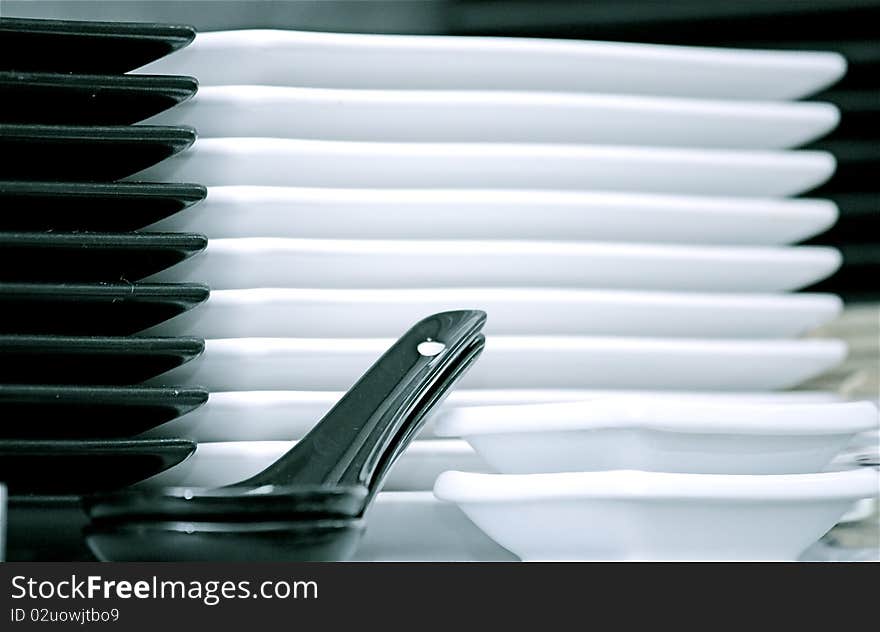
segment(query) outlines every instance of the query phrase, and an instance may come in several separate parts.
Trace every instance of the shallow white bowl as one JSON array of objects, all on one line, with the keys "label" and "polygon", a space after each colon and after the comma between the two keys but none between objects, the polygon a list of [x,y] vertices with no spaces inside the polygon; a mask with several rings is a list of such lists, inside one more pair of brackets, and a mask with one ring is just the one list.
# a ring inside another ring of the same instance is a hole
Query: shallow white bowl
[{"label": "shallow white bowl", "polygon": [[212,291],[206,301],[167,321],[141,333],[162,336],[194,335],[205,338],[270,337],[379,337],[395,335],[426,315],[476,305],[490,315],[484,332],[488,335],[611,335],[661,337],[742,338],[782,338],[798,336],[833,319],[841,312],[842,301],[832,294],[721,294],[596,290],[579,290],[494,288],[376,289],[352,290],[341,289],[266,288]]},{"label": "shallow white bowl", "polygon": [[435,434],[442,437],[464,437],[492,468],[502,473],[518,474],[628,469],[661,472],[721,474],[795,474],[821,471],[857,433],[878,427],[878,408],[867,402],[789,405],[760,404],[651,402],[610,400],[602,401],[534,405],[460,408],[446,411],[435,422]]},{"label": "shallow white bowl", "polygon": [[810,141],[831,130],[839,121],[839,112],[832,104],[811,102],[740,102],[622,95],[483,91],[349,90],[255,85],[202,86],[194,97],[143,122],[152,125],[191,125],[198,130],[200,138],[223,137],[258,137],[401,142],[520,142],[768,149],[793,147]]},{"label": "shallow white bowl", "polygon": [[332,239],[452,239],[598,241],[653,243],[768,245],[798,242],[826,230],[838,217],[838,207],[830,200],[691,196],[587,191],[452,189],[360,189],[284,187],[233,185],[208,187],[206,200],[149,226],[146,230],[165,232],[198,232],[210,238],[277,237]]},{"label": "shallow white bowl", "polygon": [[820,185],[832,175],[837,162],[829,152],[808,150],[739,150],[664,148],[608,145],[565,145],[513,143],[404,143],[264,138],[199,138],[191,147],[126,179],[133,181],[191,181],[209,186],[230,185],[252,185],[301,187],[384,188],[416,188],[599,190],[744,197],[796,195]]},{"label": "shallow white bowl", "polygon": [[502,241],[320,240],[287,238],[211,239],[205,250],[144,280],[148,282],[195,282],[208,284],[212,289],[283,288],[389,289],[478,287],[627,289],[723,292],[770,292],[796,289],[818,281],[835,272],[841,264],[841,255],[835,248],[814,246],[782,247],[750,247],[580,242]]},{"label": "shallow white bowl", "polygon": [[831,528],[856,500],[878,494],[878,472],[867,469],[816,474],[770,475],[720,475],[617,471],[514,475],[444,472],[437,480],[434,490],[439,499],[455,502],[492,539],[525,560],[793,560]]},{"label": "shallow white bowl", "polygon": [[[266,441],[286,441],[300,439],[335,405],[345,392],[339,391],[277,391],[211,392],[207,402],[195,410],[155,428],[141,436],[148,438],[185,438],[198,442]],[[620,399],[654,402],[702,402],[727,403],[762,402],[780,404],[799,404],[840,401],[840,396],[829,392],[803,391],[781,392],[739,392],[607,391],[564,389],[457,390],[443,402],[441,410],[461,407],[544,403],[589,400]],[[420,434],[420,438],[436,438],[433,427],[434,415],[428,419]]]},{"label": "shallow white bowl", "polygon": [[255,84],[355,88],[525,90],[576,92],[615,92],[696,97],[773,100],[795,99],[826,87],[845,74],[846,60],[839,54],[824,52],[797,52],[524,38],[353,34],[310,32],[266,29],[200,33],[190,45],[138,70],[145,73],[194,75],[202,85]]}]

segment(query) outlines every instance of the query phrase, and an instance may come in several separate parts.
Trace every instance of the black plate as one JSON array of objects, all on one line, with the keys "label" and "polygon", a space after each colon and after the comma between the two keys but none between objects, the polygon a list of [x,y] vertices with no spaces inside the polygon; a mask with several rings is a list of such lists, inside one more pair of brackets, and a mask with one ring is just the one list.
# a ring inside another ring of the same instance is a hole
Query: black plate
[{"label": "black plate", "polygon": [[0,233],[0,281],[109,282],[134,282],[172,266],[204,249],[208,240],[200,235],[177,233]]},{"label": "black plate", "polygon": [[195,38],[195,30],[190,26],[135,23],[73,21],[11,18],[0,18],[0,67],[4,70],[77,73],[124,73],[149,63],[189,44]]},{"label": "black plate", "polygon": [[193,359],[204,351],[204,340],[186,337],[172,338],[89,337],[53,336],[0,336],[0,383],[15,384],[111,385],[132,385],[141,383]]},{"label": "black plate", "polygon": [[0,283],[0,334],[100,335],[104,336],[131,335],[163,322],[196,306],[208,298],[210,291],[206,286],[197,284],[104,284]]},{"label": "black plate", "polygon": [[0,153],[4,158],[3,177],[9,180],[63,180],[101,182],[121,179],[143,170],[189,147],[196,139],[196,130],[186,127],[146,126],[105,126],[97,127],[1,124],[0,129]]},{"label": "black plate", "polygon": [[70,125],[126,125],[140,122],[192,97],[197,91],[198,83],[194,78],[181,76],[121,75],[78,75],[0,71],[0,92],[4,104],[0,111],[0,123]]},{"label": "black plate", "polygon": [[6,560],[12,562],[52,561],[59,562],[84,561],[96,561],[87,546],[82,532],[88,521],[79,496],[12,495],[8,500],[8,516],[6,538]]},{"label": "black plate", "polygon": [[0,439],[94,439],[129,438],[149,430],[198,408],[208,400],[208,391],[200,388],[118,387],[27,385],[5,385],[0,385]]},{"label": "black plate", "polygon": [[142,481],[183,461],[195,451],[195,444],[189,441],[176,439],[152,440],[0,440],[0,480],[4,481],[11,494],[81,494],[104,490],[114,490]]},{"label": "black plate", "polygon": [[0,230],[13,231],[89,231],[122,232],[140,229],[179,212],[204,199],[208,190],[202,185],[187,183],[153,183],[131,182],[104,183],[20,181],[0,181]]}]

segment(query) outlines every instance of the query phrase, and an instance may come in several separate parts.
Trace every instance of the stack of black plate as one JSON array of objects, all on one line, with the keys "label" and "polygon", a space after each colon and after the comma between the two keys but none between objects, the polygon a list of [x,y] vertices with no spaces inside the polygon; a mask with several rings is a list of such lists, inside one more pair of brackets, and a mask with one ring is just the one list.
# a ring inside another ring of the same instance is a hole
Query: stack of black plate
[{"label": "stack of black plate", "polygon": [[85,519],[79,509],[80,494],[118,488],[143,480],[188,458],[196,448],[189,440],[137,440],[138,434],[203,404],[209,396],[205,390],[136,386],[201,354],[205,342],[196,338],[137,338],[136,333],[206,300],[209,288],[199,285],[152,284],[139,281],[205,248],[207,239],[201,235],[150,233],[149,225],[202,199],[207,191],[199,184],[138,182],[136,173],[192,145],[197,134],[191,128],[144,126],[135,124],[194,95],[198,82],[190,77],[123,74],[189,43],[195,35],[189,27],[1,19],[0,24],[0,152],[4,157],[0,173],[0,475],[10,493],[7,559],[75,559],[87,556],[75,524]]}]

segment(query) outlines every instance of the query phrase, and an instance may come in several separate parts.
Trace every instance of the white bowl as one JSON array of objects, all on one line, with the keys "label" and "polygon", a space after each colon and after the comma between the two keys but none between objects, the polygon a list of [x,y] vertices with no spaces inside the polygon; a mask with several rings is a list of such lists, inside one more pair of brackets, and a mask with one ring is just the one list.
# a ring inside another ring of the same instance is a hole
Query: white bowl
[{"label": "white bowl", "polygon": [[491,467],[502,473],[518,474],[629,469],[662,472],[718,474],[788,474],[818,472],[860,432],[878,427],[878,408],[867,402],[800,405],[652,402],[608,400],[538,405],[459,408],[446,411],[435,423],[435,434],[444,437],[464,437]]},{"label": "white bowl", "polygon": [[764,476],[663,473],[622,470],[595,472],[513,475],[446,472],[439,477],[433,490],[438,498],[457,503],[468,517],[494,540],[525,560],[794,560],[827,531],[851,508],[854,501],[878,494],[878,472],[866,469],[842,472]]}]

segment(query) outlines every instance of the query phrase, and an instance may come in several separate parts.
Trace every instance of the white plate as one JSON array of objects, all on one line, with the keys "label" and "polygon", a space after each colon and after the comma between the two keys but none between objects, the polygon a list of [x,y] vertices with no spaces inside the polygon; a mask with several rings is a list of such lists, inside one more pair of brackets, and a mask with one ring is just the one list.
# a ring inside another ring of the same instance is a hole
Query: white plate
[{"label": "white plate", "polygon": [[740,149],[782,149],[804,144],[832,130],[839,120],[838,108],[826,103],[736,102],[615,95],[507,92],[384,90],[340,90],[252,85],[202,86],[194,97],[143,122],[156,125],[192,125],[202,138],[223,137],[257,137],[400,142],[519,142],[665,146]]},{"label": "white plate", "polygon": [[[514,337],[494,336],[487,339],[486,350],[462,380],[459,387],[480,389],[537,388],[708,390],[773,390],[791,387],[840,363],[846,353],[846,344],[836,340],[760,341],[746,340],[728,341],[687,339],[559,337]],[[245,338],[241,339],[207,339],[204,354],[147,382],[149,384],[183,386],[200,385],[214,391],[285,390],[347,390],[394,342],[390,339]]]},{"label": "white plate", "polygon": [[[165,487],[219,487],[234,484],[250,478],[274,463],[295,446],[296,441],[247,441],[241,442],[200,443],[191,457],[175,466],[136,485],[142,488],[155,489]],[[392,491],[420,491],[431,490],[435,480],[440,473],[451,468],[477,472],[491,472],[484,462],[466,442],[453,440],[435,440],[431,441],[414,441],[401,456],[389,473],[383,488]]]},{"label": "white plate", "polygon": [[497,542],[525,560],[793,560],[833,526],[859,499],[878,495],[878,472],[864,469],[845,472],[754,476],[617,471],[514,475],[444,472],[433,489],[439,498],[457,503],[472,521]]},{"label": "white plate", "polygon": [[843,308],[839,297],[828,294],[751,295],[580,290],[472,288],[419,290],[342,290],[277,288],[269,289],[214,290],[206,301],[172,319],[146,330],[143,334],[164,336],[193,335],[205,338],[270,337],[383,337],[396,335],[428,314],[476,306],[490,315],[484,330],[487,335],[620,335],[666,337],[736,338],[781,338],[797,336],[835,318]]},{"label": "white plate", "polygon": [[[199,442],[266,441],[284,441],[302,438],[332,407],[345,394],[340,391],[246,391],[242,392],[212,392],[205,404],[193,411],[149,431],[142,436],[146,438],[184,438]],[[469,406],[512,405],[589,400],[623,400],[629,402],[679,402],[748,403],[801,404],[840,401],[840,397],[832,393],[805,391],[774,393],[729,393],[654,391],[536,390],[458,390],[449,393],[440,410]],[[419,438],[435,438],[432,417],[427,420]]]},{"label": "white plate", "polygon": [[244,186],[209,187],[206,200],[147,227],[152,231],[205,233],[209,238],[266,237],[382,239],[509,239],[607,241],[666,243],[769,245],[797,242],[824,231],[836,221],[839,212],[832,201],[813,199],[733,198],[596,192],[548,191],[381,189],[321,189],[286,187]]},{"label": "white plate", "polygon": [[629,469],[646,471],[719,474],[796,474],[822,471],[857,433],[878,427],[878,408],[866,402],[801,405],[653,402],[610,401],[464,408],[446,411],[435,423],[435,434],[442,437],[464,437],[492,468],[501,473],[519,474]]},{"label": "white plate", "polygon": [[574,92],[611,92],[737,99],[795,99],[820,90],[840,78],[846,70],[845,58],[835,53],[735,50],[605,42],[510,38],[414,36],[327,33],[274,30],[245,30],[200,33],[192,44],[137,71],[142,73],[194,75],[202,85],[256,84],[353,88],[522,90]]},{"label": "white plate", "polygon": [[208,186],[239,185],[363,188],[435,188],[603,190],[729,196],[782,196],[798,194],[821,184],[833,174],[836,162],[831,154],[819,151],[685,149],[590,145],[562,145],[495,143],[413,143],[361,142],[264,138],[209,138],[197,140],[191,147],[128,178],[134,181],[192,181]]},{"label": "white plate", "polygon": [[366,515],[367,528],[352,561],[425,561],[488,562],[517,561],[516,557],[493,541],[471,522],[456,505],[437,500],[431,492],[388,492],[380,492]]},{"label": "white plate", "polygon": [[734,292],[769,292],[795,289],[828,277],[839,267],[842,258],[836,249],[824,247],[711,247],[583,242],[441,241],[317,240],[278,238],[210,239],[206,250],[145,280],[153,282],[201,282],[215,290],[270,287],[305,288],[355,288],[520,287],[563,287]]}]

